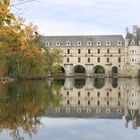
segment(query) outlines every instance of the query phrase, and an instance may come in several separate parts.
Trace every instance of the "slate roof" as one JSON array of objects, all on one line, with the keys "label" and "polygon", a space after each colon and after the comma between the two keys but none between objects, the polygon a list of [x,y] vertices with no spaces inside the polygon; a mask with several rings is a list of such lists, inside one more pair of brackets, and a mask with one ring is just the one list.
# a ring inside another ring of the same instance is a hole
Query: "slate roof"
[{"label": "slate roof", "polygon": [[76,36],[42,36],[42,40],[45,44],[45,42],[49,42],[49,44],[51,47],[55,47],[56,46],[56,42],[60,42],[61,45],[59,46],[64,47],[66,46],[66,42],[71,42],[71,46],[74,47],[78,46],[77,45],[77,42],[81,41],[82,42],[82,46],[86,47],[87,45],[88,47],[87,42],[90,41],[92,42],[92,46],[96,47],[97,45],[98,47],[97,42],[101,41],[101,47],[105,47],[109,45],[106,45],[106,42],[109,41],[111,42],[111,46],[114,47],[116,47],[119,40],[120,41],[122,42],[122,46],[124,46],[124,39],[122,35],[82,35],[78,36],[78,35]]},{"label": "slate roof", "polygon": [[49,117],[66,117],[70,118],[68,117],[81,118],[103,118],[116,119],[114,118],[122,119],[122,118],[124,114],[124,110],[123,109],[121,113],[117,113],[117,109],[119,108],[110,108],[111,113],[110,111],[110,113],[106,113],[106,109],[105,107],[103,108],[99,108],[101,109],[101,113],[96,113],[96,108],[92,107],[91,108],[90,107],[91,111],[90,113],[87,113],[86,108],[82,107],[81,110],[81,112],[77,112],[77,109],[73,107],[70,108],[71,111],[70,112],[66,112],[66,108],[64,107],[63,109],[63,106],[60,110],[60,112],[56,112],[55,109],[49,109],[45,115]]}]

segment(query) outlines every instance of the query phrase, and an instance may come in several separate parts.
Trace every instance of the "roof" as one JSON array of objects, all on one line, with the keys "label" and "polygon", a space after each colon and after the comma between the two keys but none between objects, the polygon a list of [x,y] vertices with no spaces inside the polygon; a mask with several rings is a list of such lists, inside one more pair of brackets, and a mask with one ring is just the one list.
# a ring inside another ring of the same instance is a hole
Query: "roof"
[{"label": "roof", "polygon": [[69,112],[67,112],[65,107],[62,107],[60,110],[60,112],[56,112],[55,109],[49,109],[45,115],[49,117],[68,117],[83,118],[105,118],[114,119],[116,118],[121,119],[123,117],[124,111],[123,109],[121,113],[117,113],[117,110],[120,108],[110,108],[111,113],[110,111],[110,113],[106,113],[106,109],[108,109],[104,107],[100,108],[101,110],[101,112],[100,113],[96,113],[96,108],[92,107],[90,108],[91,110],[91,112],[87,113],[87,108],[82,107],[81,110],[81,112],[77,112],[77,108],[73,107],[70,108],[71,111]]},{"label": "roof", "polygon": [[61,46],[64,47],[66,46],[66,42],[71,42],[71,46],[73,47],[74,46],[76,47],[77,46],[77,42],[81,41],[82,42],[82,46],[87,46],[87,42],[90,41],[92,42],[92,46],[96,46],[95,47],[97,46],[97,42],[101,41],[99,42],[101,42],[101,46],[105,47],[106,45],[107,47],[106,42],[109,41],[111,42],[111,46],[114,47],[117,45],[118,41],[121,41],[123,44],[121,45],[125,45],[124,44],[124,39],[122,35],[78,35],[80,36],[76,35],[78,36],[42,36],[42,40],[45,44],[45,42],[49,42],[50,46],[54,47],[55,45],[56,47],[56,42],[60,42]]}]

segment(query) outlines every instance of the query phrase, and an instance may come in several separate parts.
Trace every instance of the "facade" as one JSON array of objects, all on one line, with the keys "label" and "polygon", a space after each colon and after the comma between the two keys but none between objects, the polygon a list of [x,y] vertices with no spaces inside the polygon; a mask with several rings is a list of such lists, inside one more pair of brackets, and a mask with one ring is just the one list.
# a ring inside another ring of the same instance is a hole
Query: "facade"
[{"label": "facade", "polygon": [[65,73],[65,76],[84,75],[87,77],[95,77],[101,75],[105,77],[139,77],[140,75],[140,28],[137,26],[133,26],[133,31],[131,34],[127,29],[125,40],[122,35],[98,35],[76,36],[46,36],[42,37],[42,41],[48,46],[54,48],[61,48],[63,52],[63,58],[62,68]]}]

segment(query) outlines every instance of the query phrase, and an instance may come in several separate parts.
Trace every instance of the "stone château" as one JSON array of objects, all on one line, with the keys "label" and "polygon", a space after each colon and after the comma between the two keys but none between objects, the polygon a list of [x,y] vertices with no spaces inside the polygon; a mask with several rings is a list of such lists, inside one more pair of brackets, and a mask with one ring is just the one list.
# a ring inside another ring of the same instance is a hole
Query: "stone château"
[{"label": "stone ch\u00e2teau", "polygon": [[42,41],[48,46],[54,48],[61,48],[63,52],[63,63],[61,64],[62,68],[62,69],[65,73],[65,76],[73,76],[76,74],[84,74],[88,77],[94,77],[98,75],[103,75],[106,77],[114,77],[112,76],[121,77],[139,77],[140,75],[140,28],[137,26],[133,26],[133,31],[134,32],[130,33],[127,28],[126,32],[126,36],[125,38],[121,35],[96,35],[64,36],[46,36],[42,37]]}]

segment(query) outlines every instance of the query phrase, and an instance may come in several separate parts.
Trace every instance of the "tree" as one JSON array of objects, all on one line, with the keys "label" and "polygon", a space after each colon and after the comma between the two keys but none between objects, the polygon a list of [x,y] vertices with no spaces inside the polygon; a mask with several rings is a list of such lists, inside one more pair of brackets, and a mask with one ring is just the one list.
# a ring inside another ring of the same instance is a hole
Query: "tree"
[{"label": "tree", "polygon": [[47,47],[45,47],[45,51],[42,51],[40,40],[41,38],[37,30],[37,26],[35,26],[31,23],[25,26],[24,19],[21,17],[16,18],[13,13],[10,12],[10,0],[1,0],[0,3],[0,63],[1,75],[5,76],[9,76],[15,78],[19,78],[36,77],[53,71],[57,69],[55,68],[54,70],[54,66],[61,62],[60,55],[60,50],[56,49],[51,49]]}]

